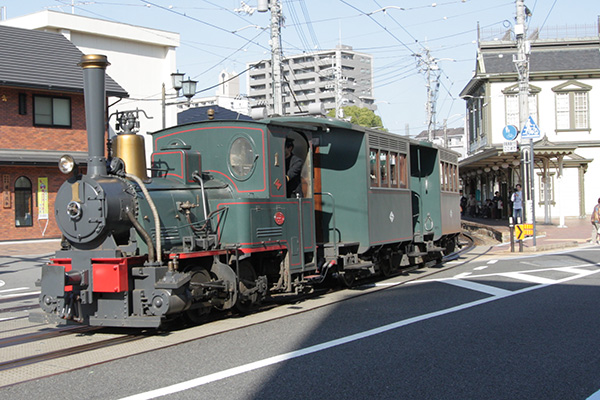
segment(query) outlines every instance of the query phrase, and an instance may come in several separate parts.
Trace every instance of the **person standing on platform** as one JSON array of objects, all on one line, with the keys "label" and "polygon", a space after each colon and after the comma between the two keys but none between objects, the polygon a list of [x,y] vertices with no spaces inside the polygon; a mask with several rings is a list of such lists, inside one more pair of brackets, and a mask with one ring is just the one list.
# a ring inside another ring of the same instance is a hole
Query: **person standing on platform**
[{"label": "person standing on platform", "polygon": [[492,204],[493,202],[492,209],[492,218],[495,219],[499,219],[501,216],[502,205],[502,201],[500,195],[498,191],[496,191],[494,196],[492,199]]},{"label": "person standing on platform", "polygon": [[519,184],[517,184],[514,192],[511,197],[511,200],[513,204],[513,213],[514,223],[518,223],[522,222],[523,213],[522,206],[523,208],[522,186]]},{"label": "person standing on platform", "polygon": [[596,204],[593,210],[591,217],[591,223],[593,227],[591,238],[591,243],[594,244],[599,244],[599,240],[600,218],[600,197],[598,200],[598,204]]}]

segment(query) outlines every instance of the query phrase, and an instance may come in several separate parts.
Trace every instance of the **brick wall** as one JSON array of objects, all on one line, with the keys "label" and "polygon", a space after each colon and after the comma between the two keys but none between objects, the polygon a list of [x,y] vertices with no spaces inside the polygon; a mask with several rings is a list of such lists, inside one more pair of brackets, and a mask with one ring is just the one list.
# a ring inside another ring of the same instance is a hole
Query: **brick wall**
[{"label": "brick wall", "polygon": [[[0,87],[0,149],[25,149],[48,150],[81,151],[87,151],[84,104],[83,95],[71,93],[32,91]],[[71,128],[41,127],[33,127],[33,95],[49,95],[71,98]],[[24,116],[19,114],[19,93],[25,93],[27,97],[26,106],[27,112]]]},{"label": "brick wall", "polygon": [[[60,92],[36,91],[14,88],[0,87],[0,149],[51,150],[68,151],[87,151],[87,140],[83,94]],[[0,241],[45,238],[57,238],[61,236],[54,215],[54,202],[58,190],[67,177],[60,172],[56,164],[51,166],[36,166],[0,165],[0,182],[4,183],[4,177],[7,176],[9,207],[5,207],[4,200],[0,204]],[[71,128],[39,127],[33,126],[33,94],[67,97],[71,99]],[[32,189],[32,210],[33,226],[28,227],[21,226],[17,227],[15,223],[15,181],[22,176],[27,177],[31,181]],[[37,191],[39,177],[48,177],[48,220],[38,220],[39,213]],[[19,93],[25,93],[27,97],[25,115],[19,115]],[[5,196],[4,188],[0,187],[2,200]]]},{"label": "brick wall", "polygon": [[[60,230],[58,228],[54,214],[54,202],[58,190],[67,177],[59,171],[57,167],[0,166],[0,179],[4,180],[4,176],[8,176],[10,201],[10,207],[6,207],[3,200],[0,206],[0,240],[14,240],[44,238],[57,238],[61,236]],[[22,176],[26,177],[31,181],[32,189],[32,218],[33,226],[29,227],[19,226],[15,226],[15,198],[14,189],[16,180]],[[39,209],[38,200],[38,177],[48,177],[48,220],[38,220]],[[0,198],[4,199],[4,191],[3,189]]]}]

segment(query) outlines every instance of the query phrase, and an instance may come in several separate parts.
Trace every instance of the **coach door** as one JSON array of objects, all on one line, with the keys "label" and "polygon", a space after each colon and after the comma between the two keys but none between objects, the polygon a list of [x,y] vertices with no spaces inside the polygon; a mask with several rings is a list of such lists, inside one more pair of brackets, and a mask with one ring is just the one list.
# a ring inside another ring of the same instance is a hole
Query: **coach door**
[{"label": "coach door", "polygon": [[438,153],[436,148],[417,145],[411,145],[410,153],[411,159],[411,183],[413,222],[413,229],[415,241],[422,241],[426,235],[435,234],[436,221],[440,221],[440,190],[438,158]]}]

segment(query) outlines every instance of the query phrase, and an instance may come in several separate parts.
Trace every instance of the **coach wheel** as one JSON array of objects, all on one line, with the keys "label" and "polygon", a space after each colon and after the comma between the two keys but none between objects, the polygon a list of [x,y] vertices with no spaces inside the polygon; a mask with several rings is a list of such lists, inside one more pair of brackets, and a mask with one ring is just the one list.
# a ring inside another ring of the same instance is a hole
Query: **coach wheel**
[{"label": "coach wheel", "polygon": [[[205,322],[206,316],[210,313],[211,307],[200,306],[185,311],[185,319],[190,322],[194,324],[199,324]],[[194,284],[205,283],[211,282],[211,277],[210,272],[203,268],[194,270],[191,276],[190,285],[193,295],[200,295],[196,292],[203,289],[194,288]]]},{"label": "coach wheel", "polygon": [[239,277],[239,285],[238,298],[235,305],[237,310],[243,313],[249,313],[258,299],[258,291],[256,290],[256,283],[257,277],[253,266],[249,260],[244,260],[239,263],[238,271]]},{"label": "coach wheel", "polygon": [[446,241],[446,247],[445,245],[444,255],[448,255],[453,253],[455,250],[456,244],[456,240],[457,239],[453,238]]},{"label": "coach wheel", "polygon": [[378,263],[380,273],[383,277],[387,278],[391,276],[393,272],[392,259],[392,257],[387,257],[383,259]]}]

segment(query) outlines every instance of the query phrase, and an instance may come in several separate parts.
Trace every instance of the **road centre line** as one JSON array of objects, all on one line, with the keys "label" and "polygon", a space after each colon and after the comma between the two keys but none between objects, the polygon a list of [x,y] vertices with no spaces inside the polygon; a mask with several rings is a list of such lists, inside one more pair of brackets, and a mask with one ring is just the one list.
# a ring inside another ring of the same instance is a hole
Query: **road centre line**
[{"label": "road centre line", "polygon": [[[248,372],[321,351],[349,343],[416,323],[481,305],[504,298],[520,294],[577,279],[600,272],[600,268],[593,271],[583,270],[577,275],[571,276],[548,283],[529,287],[512,292],[508,291],[504,293],[449,308],[410,318],[337,339],[301,349],[221,371],[172,385],[123,398],[120,400],[143,400],[152,399],[180,392]],[[588,264],[596,266],[598,264]]]}]

